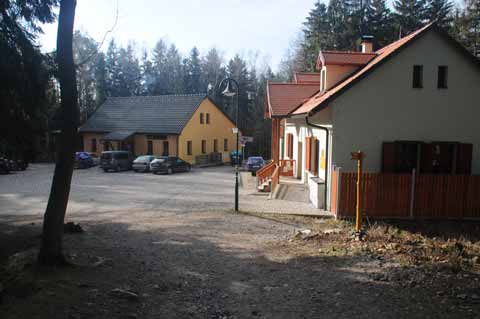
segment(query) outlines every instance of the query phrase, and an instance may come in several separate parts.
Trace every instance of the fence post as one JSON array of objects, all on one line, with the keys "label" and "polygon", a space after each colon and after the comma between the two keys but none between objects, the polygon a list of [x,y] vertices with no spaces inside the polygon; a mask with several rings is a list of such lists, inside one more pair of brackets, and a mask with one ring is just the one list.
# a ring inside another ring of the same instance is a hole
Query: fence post
[{"label": "fence post", "polygon": [[341,188],[341,167],[336,167],[337,175],[336,173],[337,178],[336,191],[336,206],[335,219],[338,219],[340,211],[339,212],[340,206],[339,207],[340,203],[341,192],[340,194]]},{"label": "fence post", "polygon": [[412,220],[414,217],[414,206],[415,194],[416,176],[416,170],[415,167],[412,171],[411,185],[410,204],[410,210],[409,215]]}]

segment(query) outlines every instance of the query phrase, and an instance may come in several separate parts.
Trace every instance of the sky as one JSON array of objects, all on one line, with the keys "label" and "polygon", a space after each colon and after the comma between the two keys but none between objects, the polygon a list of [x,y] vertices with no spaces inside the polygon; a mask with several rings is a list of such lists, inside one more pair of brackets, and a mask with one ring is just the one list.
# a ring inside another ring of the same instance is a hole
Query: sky
[{"label": "sky", "polygon": [[[227,60],[239,52],[246,59],[258,53],[259,57],[257,63],[268,63],[275,71],[290,44],[298,36],[307,15],[317,0],[120,0],[77,0],[75,28],[87,33],[97,41],[101,40],[109,29],[115,24],[116,8],[118,3],[118,20],[113,32],[109,35],[102,49],[105,50],[112,36],[120,45],[125,45],[130,41],[135,41],[139,50],[143,48],[151,49],[160,38],[175,44],[182,54],[187,54],[194,45],[204,54],[213,46],[221,50]],[[38,39],[44,51],[50,51],[55,48],[57,24],[44,25],[44,34]]]}]

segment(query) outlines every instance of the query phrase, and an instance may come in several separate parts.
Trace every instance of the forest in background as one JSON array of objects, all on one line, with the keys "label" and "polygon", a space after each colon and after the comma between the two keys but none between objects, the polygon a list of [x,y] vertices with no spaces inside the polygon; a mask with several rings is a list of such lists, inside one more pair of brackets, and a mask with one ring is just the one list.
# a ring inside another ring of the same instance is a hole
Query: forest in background
[{"label": "forest in background", "polygon": [[315,71],[315,66],[319,50],[343,50],[358,51],[362,34],[374,36],[374,50],[378,49],[409,34],[427,23],[434,21],[454,38],[461,43],[474,55],[480,56],[480,0],[463,0],[459,3],[449,0],[394,0],[390,2],[385,0],[330,0],[325,2],[317,1],[304,22],[303,29],[288,51],[279,68],[279,77],[286,79],[290,79],[294,71],[300,70],[307,71]]},{"label": "forest in background", "polygon": [[[120,96],[207,93],[230,117],[235,118],[233,100],[223,98],[215,87],[226,76],[234,78],[240,85],[239,105],[240,109],[239,126],[246,135],[253,136],[255,141],[249,148],[249,153],[262,155],[269,159],[270,143],[270,123],[262,117],[267,80],[289,81],[295,71],[313,71],[319,50],[358,50],[360,35],[374,35],[376,49],[410,33],[430,21],[435,21],[474,54],[480,55],[480,0],[467,0],[459,5],[447,0],[395,0],[390,7],[385,0],[331,0],[327,2],[315,2],[305,21],[299,37],[287,52],[277,72],[273,73],[270,67],[266,66],[258,70],[256,61],[237,55],[227,61],[219,49],[214,48],[206,52],[201,52],[194,46],[187,55],[182,55],[175,46],[160,39],[153,48],[139,50],[134,41],[122,47],[112,38],[105,48],[87,34],[77,31],[74,35],[74,57],[76,65],[80,124],[84,123],[109,96]],[[55,53],[41,53],[36,39],[41,29],[41,23],[55,23],[55,15],[42,15],[42,10],[37,10],[39,18],[30,24],[22,22],[22,14],[17,11],[15,6],[0,7],[0,50],[5,58],[0,60],[0,152],[12,157],[34,158],[34,153],[47,148],[45,139],[37,137],[48,136],[48,132],[60,127],[62,116],[59,112],[59,95]],[[54,5],[56,0],[43,1],[48,6]]]}]

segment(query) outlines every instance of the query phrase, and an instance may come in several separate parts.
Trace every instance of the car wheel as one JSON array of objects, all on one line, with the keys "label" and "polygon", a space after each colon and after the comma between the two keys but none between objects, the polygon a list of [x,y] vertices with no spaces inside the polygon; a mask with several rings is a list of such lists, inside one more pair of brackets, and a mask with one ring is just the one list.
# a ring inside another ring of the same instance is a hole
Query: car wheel
[{"label": "car wheel", "polygon": [[115,172],[119,172],[120,171],[120,167],[118,164],[115,168]]},{"label": "car wheel", "polygon": [[173,173],[173,172],[172,168],[168,168],[167,173],[169,175]]},{"label": "car wheel", "polygon": [[105,173],[108,172],[108,169],[104,168],[103,170]]},{"label": "car wheel", "polygon": [[189,164],[187,167],[187,172],[191,171],[191,167]]}]

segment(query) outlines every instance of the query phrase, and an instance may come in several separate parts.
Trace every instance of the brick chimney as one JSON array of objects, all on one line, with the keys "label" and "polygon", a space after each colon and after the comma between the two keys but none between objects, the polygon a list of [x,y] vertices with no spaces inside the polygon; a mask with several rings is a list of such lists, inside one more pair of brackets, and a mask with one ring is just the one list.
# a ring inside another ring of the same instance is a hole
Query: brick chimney
[{"label": "brick chimney", "polygon": [[373,36],[367,35],[365,35],[361,37],[361,52],[364,53],[372,53],[373,51]]}]

